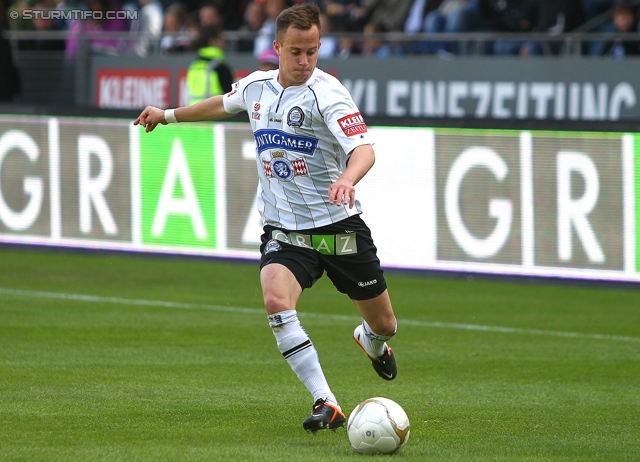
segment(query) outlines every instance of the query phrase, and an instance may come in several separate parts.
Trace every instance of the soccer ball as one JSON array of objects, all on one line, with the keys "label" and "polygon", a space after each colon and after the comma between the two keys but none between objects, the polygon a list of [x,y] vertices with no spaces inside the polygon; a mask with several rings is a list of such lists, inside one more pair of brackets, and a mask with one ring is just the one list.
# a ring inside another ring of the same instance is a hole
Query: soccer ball
[{"label": "soccer ball", "polygon": [[348,421],[347,430],[350,443],[357,452],[367,454],[392,454],[401,450],[408,440],[410,431],[410,422],[405,412],[401,406],[392,400],[381,397],[375,397],[366,400],[357,405],[350,415]]}]

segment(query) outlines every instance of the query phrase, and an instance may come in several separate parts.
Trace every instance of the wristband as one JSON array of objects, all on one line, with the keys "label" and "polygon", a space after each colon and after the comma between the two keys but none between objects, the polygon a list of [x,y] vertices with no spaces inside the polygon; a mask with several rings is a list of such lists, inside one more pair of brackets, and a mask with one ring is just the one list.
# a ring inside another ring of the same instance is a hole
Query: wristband
[{"label": "wristband", "polygon": [[169,123],[178,123],[177,119],[175,116],[175,109],[166,109],[164,112],[164,117],[168,124]]}]

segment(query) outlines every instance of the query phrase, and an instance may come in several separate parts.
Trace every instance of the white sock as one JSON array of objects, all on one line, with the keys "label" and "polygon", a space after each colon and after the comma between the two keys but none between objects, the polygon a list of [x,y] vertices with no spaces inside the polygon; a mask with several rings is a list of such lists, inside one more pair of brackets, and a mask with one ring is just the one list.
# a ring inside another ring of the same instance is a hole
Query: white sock
[{"label": "white sock", "polygon": [[370,327],[367,322],[363,318],[362,325],[363,329],[364,337],[360,339],[361,342],[365,348],[365,349],[371,356],[376,357],[382,356],[384,354],[386,341],[390,339],[396,333],[397,329],[397,324],[393,334],[386,336],[382,336],[375,333]]},{"label": "white sock", "polygon": [[307,388],[313,396],[314,402],[320,399],[326,399],[339,408],[336,398],[330,389],[321,367],[316,349],[298,319],[296,310],[289,310],[268,316],[270,326],[276,339],[278,348],[298,378]]}]

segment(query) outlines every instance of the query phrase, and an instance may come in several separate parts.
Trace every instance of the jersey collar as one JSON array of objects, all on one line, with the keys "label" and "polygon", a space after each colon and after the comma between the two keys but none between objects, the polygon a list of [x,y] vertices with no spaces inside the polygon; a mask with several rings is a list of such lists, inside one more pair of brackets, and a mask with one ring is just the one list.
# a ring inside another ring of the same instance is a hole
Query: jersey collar
[{"label": "jersey collar", "polygon": [[[319,78],[319,74],[321,71],[316,67],[312,73],[310,77],[305,83],[301,85],[288,87],[288,89],[311,87],[316,83]],[[284,89],[278,80],[280,71],[276,70],[274,73],[272,80],[273,85],[280,91],[284,91]]]}]

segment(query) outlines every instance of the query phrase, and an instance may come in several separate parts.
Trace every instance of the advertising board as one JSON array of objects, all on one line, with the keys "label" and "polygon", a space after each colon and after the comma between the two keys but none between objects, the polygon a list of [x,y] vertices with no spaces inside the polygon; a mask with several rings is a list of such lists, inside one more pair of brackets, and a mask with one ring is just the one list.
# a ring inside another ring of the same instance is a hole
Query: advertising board
[{"label": "advertising board", "polygon": [[[364,116],[401,117],[443,119],[579,121],[631,121],[640,119],[640,59],[632,57],[622,60],[606,58],[579,59],[561,56],[550,59],[495,56],[471,57],[457,56],[447,59],[437,56],[407,56],[384,59],[352,56],[348,59],[331,58],[319,60],[319,67],[337,78],[346,86]],[[185,70],[196,56],[187,56],[136,58],[96,56],[90,58],[90,90],[86,103],[102,108],[127,108],[142,109],[149,103],[163,108],[185,105]],[[238,79],[257,69],[259,62],[252,56],[229,54],[226,58]]]},{"label": "advertising board", "polygon": [[[639,136],[633,133],[513,130],[370,126],[375,141],[376,165],[356,188],[363,207],[363,217],[373,230],[383,267],[626,281],[640,281],[640,168]],[[205,123],[162,126],[149,135],[126,119],[0,115],[0,242],[257,259],[261,225],[256,206],[257,188],[255,139],[245,123]]]}]

